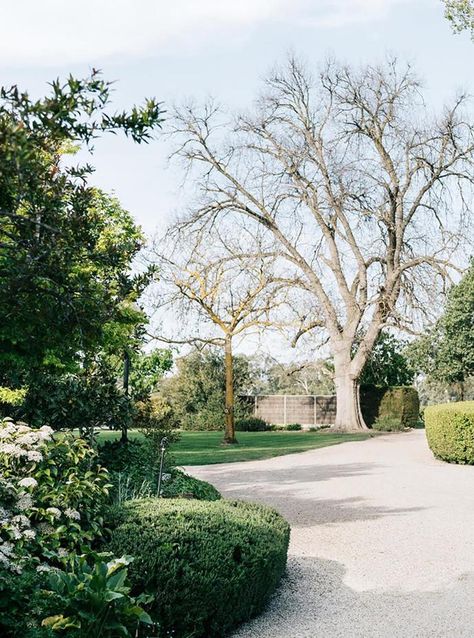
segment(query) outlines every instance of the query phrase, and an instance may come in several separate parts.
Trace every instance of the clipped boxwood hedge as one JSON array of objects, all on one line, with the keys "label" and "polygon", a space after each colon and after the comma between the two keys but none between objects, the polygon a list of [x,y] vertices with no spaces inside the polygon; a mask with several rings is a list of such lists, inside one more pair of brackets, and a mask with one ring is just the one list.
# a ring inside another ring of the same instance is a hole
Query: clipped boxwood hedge
[{"label": "clipped boxwood hedge", "polygon": [[264,420],[258,417],[248,417],[236,419],[235,424],[235,430],[245,432],[258,432],[267,431],[271,429],[270,425]]},{"label": "clipped boxwood hedge", "polygon": [[169,479],[163,482],[161,493],[164,498],[178,498],[183,497],[211,501],[219,500],[221,496],[219,492],[214,486],[207,482],[186,474],[180,470],[173,468],[170,473]]},{"label": "clipped boxwood hedge", "polygon": [[419,396],[417,390],[410,386],[379,387],[371,385],[362,385],[360,388],[360,394],[361,410],[365,421],[370,428],[378,419],[385,418],[399,419],[402,427],[414,427],[418,424],[420,405]]},{"label": "clipped boxwood hedge", "polygon": [[469,464],[474,464],[474,401],[458,402],[425,407],[424,415],[426,434],[429,446],[436,457],[452,463]]},{"label": "clipped boxwood hedge", "polygon": [[156,596],[151,611],[160,624],[162,635],[178,638],[215,638],[223,636],[234,626],[260,612],[275,589],[285,569],[289,537],[289,525],[276,511],[264,506],[244,502],[221,500],[210,502],[186,500],[145,499],[128,502],[119,512],[113,526],[110,548],[116,555],[132,554],[135,558],[129,569],[130,579],[136,591],[147,591]]}]

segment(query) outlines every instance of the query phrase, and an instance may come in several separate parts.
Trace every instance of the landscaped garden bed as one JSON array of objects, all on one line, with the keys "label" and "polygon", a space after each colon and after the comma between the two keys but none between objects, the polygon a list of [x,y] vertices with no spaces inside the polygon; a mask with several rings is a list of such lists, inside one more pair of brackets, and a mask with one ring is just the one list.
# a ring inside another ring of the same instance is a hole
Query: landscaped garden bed
[{"label": "landscaped garden bed", "polygon": [[[269,599],[284,572],[289,538],[289,524],[273,510],[262,506],[222,499],[215,488],[165,463],[162,483],[158,482],[160,451],[153,447],[159,437],[147,437],[127,443],[109,443],[99,456],[85,440],[71,433],[55,432],[49,427],[35,429],[8,419],[0,423],[0,635],[9,638],[113,638],[117,637],[164,638],[204,638],[222,636],[236,624],[258,613]],[[149,497],[144,499],[129,498],[138,495]]]}]

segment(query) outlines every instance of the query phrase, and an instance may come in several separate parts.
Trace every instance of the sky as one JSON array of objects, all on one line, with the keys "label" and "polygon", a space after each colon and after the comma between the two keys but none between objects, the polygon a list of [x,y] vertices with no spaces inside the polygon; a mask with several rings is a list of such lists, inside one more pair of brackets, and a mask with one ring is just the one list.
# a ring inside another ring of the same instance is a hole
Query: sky
[{"label": "sky", "polygon": [[[389,53],[412,63],[425,85],[424,95],[427,103],[437,110],[461,88],[474,94],[474,44],[467,34],[454,35],[445,17],[442,0],[221,0],[40,0],[3,0],[0,27],[0,85],[16,85],[37,97],[47,92],[47,82],[66,75],[86,76],[91,68],[101,69],[105,79],[115,80],[113,104],[119,110],[154,96],[168,107],[187,98],[205,99],[210,96],[233,108],[245,108],[251,103],[265,74],[291,51],[315,69],[329,56],[354,64],[380,61]],[[109,136],[96,143],[93,163],[97,169],[93,181],[107,192],[114,192],[148,233],[162,232],[167,222],[183,203],[180,168],[168,165],[169,143],[162,135],[147,146],[134,144],[121,137]]]}]

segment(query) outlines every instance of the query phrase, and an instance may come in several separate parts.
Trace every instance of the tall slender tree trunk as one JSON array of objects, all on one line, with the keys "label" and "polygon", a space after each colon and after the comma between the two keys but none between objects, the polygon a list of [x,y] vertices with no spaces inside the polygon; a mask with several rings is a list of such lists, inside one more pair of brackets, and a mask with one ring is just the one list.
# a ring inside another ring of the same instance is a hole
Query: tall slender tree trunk
[{"label": "tall slender tree trunk", "polygon": [[234,404],[234,384],[233,365],[232,342],[232,336],[226,333],[225,340],[225,416],[225,424],[224,443],[231,444],[237,443],[235,435]]},{"label": "tall slender tree trunk", "polygon": [[363,431],[368,429],[363,418],[360,407],[359,386],[357,377],[352,369],[350,354],[344,355],[336,354],[334,360],[335,368],[336,408],[336,419],[333,427],[337,430],[350,432],[357,431]]},{"label": "tall slender tree trunk", "polygon": [[[130,356],[127,350],[124,354],[124,359],[123,382],[123,389],[126,396],[128,397],[129,393],[129,384],[130,362]],[[124,421],[121,426],[121,442],[125,445],[128,441],[128,424]]]}]

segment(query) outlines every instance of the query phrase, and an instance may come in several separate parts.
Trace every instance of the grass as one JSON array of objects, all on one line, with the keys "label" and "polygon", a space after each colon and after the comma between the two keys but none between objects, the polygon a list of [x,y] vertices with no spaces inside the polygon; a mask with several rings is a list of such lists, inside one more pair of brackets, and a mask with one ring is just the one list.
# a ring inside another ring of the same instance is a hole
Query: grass
[{"label": "grass", "polygon": [[[346,434],[326,432],[264,432],[260,433],[238,432],[238,445],[222,445],[223,432],[192,432],[186,431],[181,433],[181,440],[171,446],[171,450],[178,466],[185,465],[201,465],[263,459],[334,445],[349,441],[360,441],[369,438],[372,434],[366,433],[355,433]],[[99,440],[110,440],[118,437],[120,433],[112,431],[106,431],[99,434]],[[130,438],[141,437],[139,433],[131,431]]]}]

